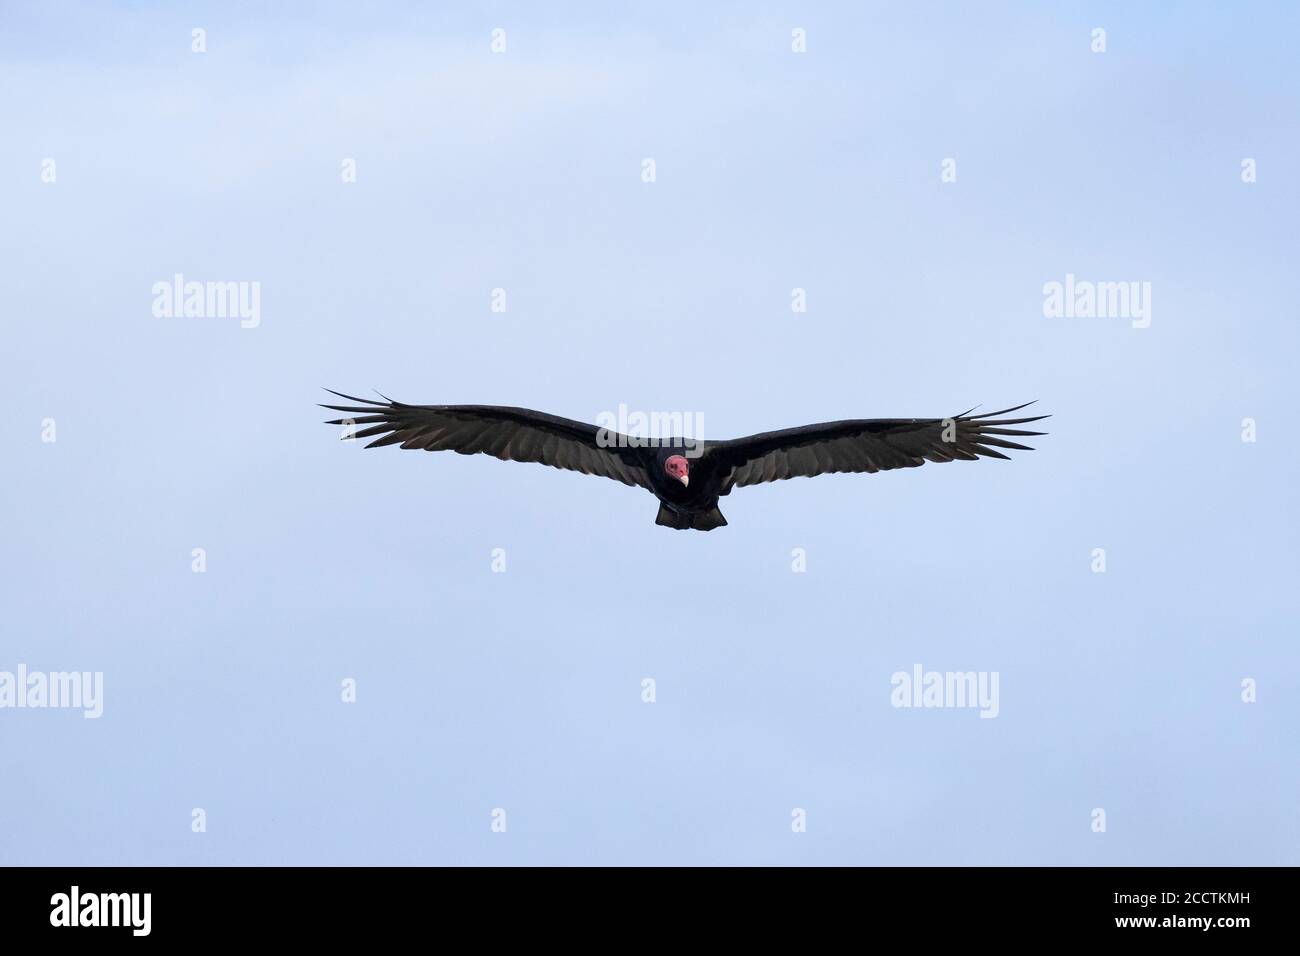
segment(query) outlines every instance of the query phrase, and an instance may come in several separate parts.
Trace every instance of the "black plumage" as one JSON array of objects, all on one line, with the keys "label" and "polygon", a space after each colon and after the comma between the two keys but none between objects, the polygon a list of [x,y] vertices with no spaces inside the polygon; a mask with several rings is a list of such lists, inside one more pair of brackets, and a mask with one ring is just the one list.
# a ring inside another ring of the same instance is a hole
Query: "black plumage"
[{"label": "black plumage", "polygon": [[1033,450],[1028,446],[1008,439],[1045,434],[1009,427],[1039,421],[1049,416],[1000,418],[1026,408],[1027,404],[980,415],[966,413],[948,418],[849,420],[809,425],[719,442],[666,439],[653,442],[610,432],[591,425],[523,408],[474,405],[408,405],[401,402],[368,400],[331,392],[357,405],[324,405],[351,416],[327,424],[356,423],[356,438],[374,438],[366,447],[399,444],[403,448],[488,454],[503,460],[533,462],[612,479],[646,488],[661,501],[656,523],[679,529],[709,530],[726,524],[717,500],[738,487],[795,477],[848,472],[872,473],[934,462],[1009,457],[998,449]]}]

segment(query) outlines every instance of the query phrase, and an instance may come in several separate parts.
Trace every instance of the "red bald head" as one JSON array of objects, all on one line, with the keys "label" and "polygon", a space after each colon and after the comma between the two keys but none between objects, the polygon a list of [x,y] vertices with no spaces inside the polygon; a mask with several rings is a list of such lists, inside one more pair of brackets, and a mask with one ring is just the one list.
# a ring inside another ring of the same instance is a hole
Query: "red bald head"
[{"label": "red bald head", "polygon": [[689,485],[689,462],[683,455],[673,455],[668,457],[664,464],[664,470],[669,476],[678,480],[682,483],[684,487]]}]

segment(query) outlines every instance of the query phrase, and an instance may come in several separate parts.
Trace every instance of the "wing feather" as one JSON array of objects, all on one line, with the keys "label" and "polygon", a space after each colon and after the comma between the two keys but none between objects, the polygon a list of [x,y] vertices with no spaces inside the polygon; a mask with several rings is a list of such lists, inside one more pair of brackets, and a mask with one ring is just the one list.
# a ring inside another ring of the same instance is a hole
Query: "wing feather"
[{"label": "wing feather", "polygon": [[366,448],[400,444],[402,448],[435,451],[451,450],[461,454],[488,454],[499,459],[537,463],[650,488],[649,475],[634,443],[617,434],[608,435],[609,442],[598,441],[601,432],[596,426],[527,409],[496,406],[464,405],[409,405],[388,400],[381,402],[330,392],[355,405],[322,405],[329,409],[345,413],[350,417],[332,420],[328,424],[367,424],[353,435],[357,438],[373,438]]},{"label": "wing feather", "polygon": [[794,477],[843,472],[874,472],[919,466],[927,461],[939,463],[957,460],[976,460],[982,457],[1009,459],[1000,449],[1027,451],[1032,447],[997,436],[1038,436],[1046,433],[1005,427],[1040,421],[1050,416],[1002,418],[1031,404],[975,415],[968,412],[945,419],[873,419],[830,422],[765,433],[731,441],[707,443],[705,449],[724,473],[723,494],[735,486],[744,486]]}]

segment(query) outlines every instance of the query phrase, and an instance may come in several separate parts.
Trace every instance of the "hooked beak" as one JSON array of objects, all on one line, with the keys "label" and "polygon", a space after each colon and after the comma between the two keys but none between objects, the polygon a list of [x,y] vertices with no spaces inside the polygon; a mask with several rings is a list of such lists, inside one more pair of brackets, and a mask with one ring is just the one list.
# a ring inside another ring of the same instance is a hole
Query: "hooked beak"
[{"label": "hooked beak", "polygon": [[677,479],[682,483],[684,487],[688,487],[689,483],[689,477],[687,474],[683,474]]}]

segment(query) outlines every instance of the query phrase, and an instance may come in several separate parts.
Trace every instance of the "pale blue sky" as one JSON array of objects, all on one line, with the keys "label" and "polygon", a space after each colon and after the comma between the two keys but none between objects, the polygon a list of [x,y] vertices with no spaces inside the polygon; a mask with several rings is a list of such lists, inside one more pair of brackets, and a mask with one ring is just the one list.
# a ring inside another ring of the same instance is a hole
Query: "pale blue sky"
[{"label": "pale blue sky", "polygon": [[[237,4],[8,4],[0,17],[0,273],[5,297],[0,669],[103,671],[105,714],[0,709],[0,864],[392,863],[1299,864],[1298,769],[1296,401],[1300,22],[1291,4],[656,4],[614,14],[597,5],[494,4],[436,13],[419,4],[323,5],[309,15]],[[723,503],[730,527],[689,535],[654,526],[656,502],[640,489],[534,466],[341,444],[316,407],[322,385],[413,402],[519,404],[585,420],[616,407],[701,413],[713,439],[830,418],[938,415],[1039,399],[1053,433],[1019,458],[740,489]],[[890,674],[914,666],[1000,674],[1000,715],[890,707]],[[153,317],[151,285],[174,275],[262,283],[262,323]],[[1153,323],[1043,317],[1042,286],[1065,277],[1152,283]],[[808,53],[790,52],[791,28],[807,29]],[[793,287],[807,288],[809,312],[790,312]],[[488,310],[494,287],[507,289],[508,313]],[[358,703],[340,703],[340,681],[357,680]],[[1092,28],[1107,29],[1107,52],[1089,52]],[[491,549],[506,548],[508,572],[490,572]],[[207,54],[190,52],[194,26],[207,29]],[[1258,681],[1258,703],[1240,701],[1242,678]],[[357,159],[358,182],[339,181],[343,158]],[[791,573],[791,549],[806,549],[808,572]],[[490,53],[492,28],[506,29],[507,52]],[[508,832],[489,831],[494,807],[507,810]],[[194,547],[207,549],[207,573],[190,572]],[[207,811],[207,833],[190,832],[193,807]],[[656,679],[657,703],[641,703],[642,678]],[[794,807],[807,810],[807,833],[790,832]],[[1258,182],[1241,183],[1244,157],[1257,160]],[[640,181],[643,158],[657,160],[657,183]]]}]

